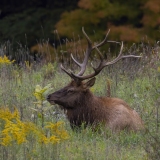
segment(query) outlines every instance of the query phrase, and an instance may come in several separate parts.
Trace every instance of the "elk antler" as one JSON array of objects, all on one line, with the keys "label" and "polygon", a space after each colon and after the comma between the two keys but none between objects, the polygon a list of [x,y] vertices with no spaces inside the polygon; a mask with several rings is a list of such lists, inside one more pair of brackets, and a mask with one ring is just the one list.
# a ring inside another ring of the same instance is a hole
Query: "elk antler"
[{"label": "elk antler", "polygon": [[[103,41],[98,44],[96,44],[96,45],[92,47],[92,43],[90,39],[84,30],[84,27],[82,27],[82,31],[87,40],[88,44],[88,46],[85,53],[85,57],[83,61],[83,63],[79,63],[73,56],[71,53],[71,56],[72,60],[81,68],[80,72],[76,75],[79,76],[82,76],[84,73],[85,72],[88,61],[88,59],[90,55],[90,54],[92,51],[93,50],[96,48],[100,47],[101,46],[105,43],[107,42],[107,37],[110,31],[110,29],[108,32],[105,37]],[[61,69],[69,75],[70,77],[75,79],[76,77],[77,76],[71,72],[67,71],[63,66],[61,63]],[[113,42],[115,41],[111,41],[109,42]]]},{"label": "elk antler", "polygon": [[[123,42],[121,42],[121,46],[119,54],[115,59],[110,62],[106,62],[102,54],[98,48],[107,42],[112,43],[116,43],[120,44],[120,42],[112,41],[108,41],[107,38],[110,31],[110,29],[108,32],[105,37],[103,41],[96,45],[92,47],[92,43],[88,36],[84,30],[83,26],[82,29],[82,31],[86,38],[88,43],[88,46],[86,50],[85,55],[83,62],[84,63],[79,63],[73,56],[71,53],[71,57],[76,64],[81,68],[80,72],[78,74],[74,74],[74,73],[70,71],[70,72],[65,69],[61,63],[61,69],[65,72],[72,78],[75,80],[82,81],[86,79],[88,79],[94,77],[99,74],[101,70],[105,67],[113,64],[117,62],[123,58],[128,58],[132,57],[136,58],[140,58],[141,56],[130,55],[122,56],[123,44]],[[94,70],[94,72],[89,75],[83,76],[84,72],[85,72],[88,61],[88,59],[93,49],[96,49],[98,53],[100,58],[100,62],[97,68],[93,67],[93,64],[92,67]]]}]

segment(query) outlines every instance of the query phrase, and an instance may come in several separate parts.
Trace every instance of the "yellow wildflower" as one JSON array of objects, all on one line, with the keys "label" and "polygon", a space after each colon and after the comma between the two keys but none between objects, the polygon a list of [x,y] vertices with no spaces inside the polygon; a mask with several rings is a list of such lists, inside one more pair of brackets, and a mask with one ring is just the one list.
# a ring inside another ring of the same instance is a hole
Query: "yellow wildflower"
[{"label": "yellow wildflower", "polygon": [[48,123],[47,127],[46,125],[45,128],[49,128],[51,132],[52,135],[54,135],[59,139],[68,139],[69,137],[68,133],[67,133],[65,129],[64,131],[64,126],[63,125],[64,123],[60,121],[56,123]]},{"label": "yellow wildflower", "polygon": [[48,137],[50,143],[54,143],[52,144],[59,143],[60,142],[60,138],[57,138],[57,137],[53,135],[53,137],[52,135],[49,139]]},{"label": "yellow wildflower", "polygon": [[[13,113],[7,108],[0,108],[0,120],[2,120],[0,124],[1,131],[0,136],[0,144],[5,146],[12,145],[13,142],[20,144],[27,142],[27,138],[30,133],[31,133],[34,138],[40,143],[46,144],[50,143],[55,144],[55,143],[59,143],[61,140],[66,139],[69,137],[67,132],[63,129],[63,122],[52,123],[48,123],[48,125],[44,126],[44,128],[36,126],[34,123],[28,122],[24,122],[20,120],[20,118],[18,110],[17,111],[16,107]],[[46,133],[47,130],[47,135]]]},{"label": "yellow wildflower", "polygon": [[5,145],[3,146],[8,146],[12,140],[11,136],[10,135],[6,135],[6,137],[2,138],[0,138],[0,140],[3,142],[0,142],[0,144]]},{"label": "yellow wildflower", "polygon": [[10,61],[6,55],[5,54],[2,58],[0,55],[0,64],[10,64],[14,62],[15,60]]},{"label": "yellow wildflower", "polygon": [[41,134],[39,138],[40,143],[48,144],[46,143],[48,143],[48,138],[43,134]]}]

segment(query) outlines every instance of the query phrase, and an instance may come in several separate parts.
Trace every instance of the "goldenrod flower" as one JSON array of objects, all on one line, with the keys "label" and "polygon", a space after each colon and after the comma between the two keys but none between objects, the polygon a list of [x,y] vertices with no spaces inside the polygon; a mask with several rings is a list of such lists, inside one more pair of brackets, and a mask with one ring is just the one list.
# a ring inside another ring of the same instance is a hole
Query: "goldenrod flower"
[{"label": "goldenrod flower", "polygon": [[49,128],[51,132],[52,135],[54,135],[61,140],[66,139],[70,138],[69,137],[68,133],[67,133],[65,129],[64,131],[64,126],[63,125],[64,123],[60,121],[56,123],[48,123],[47,127],[46,125],[45,128]]},{"label": "goldenrod flower", "polygon": [[2,58],[0,55],[0,64],[10,64],[14,62],[15,60],[10,61],[6,55],[5,54]]},{"label": "goldenrod flower", "polygon": [[[2,131],[1,130],[0,137],[0,144],[5,146],[12,145],[13,142],[17,142],[15,143],[20,144],[27,142],[28,136],[30,134],[32,134],[36,140],[40,143],[44,144],[53,143],[51,144],[59,143],[61,140],[66,139],[69,137],[67,132],[63,129],[63,122],[52,123],[48,123],[48,125],[44,126],[44,128],[36,126],[34,123],[28,122],[24,122],[20,120],[20,118],[18,110],[17,111],[16,107],[13,113],[7,108],[0,108],[0,120],[2,120],[2,123],[0,123],[0,127]],[[48,134],[45,133],[50,133]]]},{"label": "goldenrod flower", "polygon": [[52,137],[48,138],[49,142],[53,144],[58,143],[59,143],[61,139],[56,137],[57,136],[52,135],[54,136],[50,136]]}]

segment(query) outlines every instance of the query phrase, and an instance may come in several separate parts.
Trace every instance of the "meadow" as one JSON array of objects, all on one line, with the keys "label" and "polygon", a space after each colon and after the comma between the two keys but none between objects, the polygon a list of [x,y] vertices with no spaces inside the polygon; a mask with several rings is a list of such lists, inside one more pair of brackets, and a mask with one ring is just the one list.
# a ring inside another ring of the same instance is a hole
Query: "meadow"
[{"label": "meadow", "polygon": [[[88,160],[149,160],[151,159],[156,160],[160,159],[160,100],[160,48],[158,42],[153,45],[141,43],[143,44],[134,45],[123,51],[126,53],[135,53],[142,56],[141,58],[136,60],[128,59],[120,61],[114,65],[104,69],[96,78],[96,84],[90,89],[96,96],[107,96],[118,97],[124,100],[140,114],[145,124],[145,131],[136,133],[121,132],[116,134],[102,128],[101,127],[101,132],[93,132],[89,127],[77,132],[73,132],[62,110],[60,110],[58,106],[51,106],[45,99],[47,95],[61,88],[70,82],[70,78],[60,70],[60,63],[56,62],[40,63],[30,63],[26,61],[20,66],[6,57],[2,45],[0,51],[0,136],[0,159],[4,160]],[[87,72],[92,72],[90,65]]]}]

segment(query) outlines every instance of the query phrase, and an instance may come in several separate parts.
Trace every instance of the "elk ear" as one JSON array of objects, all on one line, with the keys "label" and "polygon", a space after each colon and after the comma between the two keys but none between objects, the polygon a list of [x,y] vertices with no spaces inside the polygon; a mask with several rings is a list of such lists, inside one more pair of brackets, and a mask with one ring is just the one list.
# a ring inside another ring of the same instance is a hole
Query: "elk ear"
[{"label": "elk ear", "polygon": [[83,84],[84,89],[88,89],[94,85],[95,83],[96,78],[95,77],[91,79],[90,80]]}]

